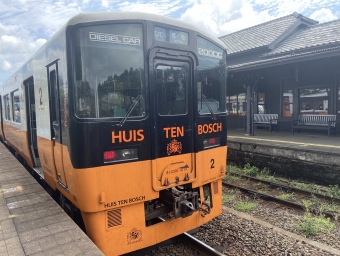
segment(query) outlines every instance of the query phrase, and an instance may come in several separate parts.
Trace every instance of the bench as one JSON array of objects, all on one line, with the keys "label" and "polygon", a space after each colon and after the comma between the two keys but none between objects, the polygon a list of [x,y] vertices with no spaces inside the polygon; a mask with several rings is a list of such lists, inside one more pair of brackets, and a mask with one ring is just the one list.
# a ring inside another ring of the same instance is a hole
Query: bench
[{"label": "bench", "polygon": [[300,129],[310,129],[327,130],[328,132],[328,136],[330,136],[332,130],[334,130],[334,134],[336,137],[336,115],[318,115],[300,114],[299,116],[298,114],[298,119],[292,121],[292,133],[294,136],[294,130],[297,130],[299,134],[300,133]]},{"label": "bench", "polygon": [[[278,118],[278,114],[254,114],[254,127],[258,127],[259,126],[264,127],[268,127],[270,128],[270,132],[272,132],[272,131],[275,126],[277,133],[278,131],[278,124],[277,122]],[[245,131],[246,129],[246,119],[245,121]]]}]

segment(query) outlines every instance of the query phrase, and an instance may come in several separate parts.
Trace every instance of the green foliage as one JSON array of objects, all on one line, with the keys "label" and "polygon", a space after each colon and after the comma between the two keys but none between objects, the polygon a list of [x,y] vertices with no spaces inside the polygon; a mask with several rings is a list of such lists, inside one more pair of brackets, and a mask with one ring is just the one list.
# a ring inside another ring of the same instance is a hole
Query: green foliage
[{"label": "green foliage", "polygon": [[252,166],[248,163],[244,166],[243,170],[244,174],[249,176],[256,177],[260,172],[260,171],[257,167],[253,166]]},{"label": "green foliage", "polygon": [[309,200],[302,200],[301,202],[304,207],[305,207],[307,211],[309,211],[309,207],[314,204],[313,203],[313,202]]},{"label": "green foliage", "polygon": [[307,237],[316,235],[317,234],[325,231],[329,232],[333,229],[335,228],[335,224],[331,222],[329,218],[325,218],[321,216],[319,217],[314,217],[307,211],[304,216],[303,220],[297,225],[297,229],[303,232]]},{"label": "green foliage", "polygon": [[292,199],[292,198],[294,194],[292,193],[282,193],[284,194],[277,195],[276,198],[284,200],[288,200]]},{"label": "green foliage", "polygon": [[241,180],[241,177],[239,176],[231,175],[227,175],[226,178],[226,180],[232,180],[237,181]]},{"label": "green foliage", "polygon": [[321,189],[317,187],[313,184],[298,183],[294,182],[293,181],[292,186],[293,186],[300,189],[308,191],[315,193],[325,194],[321,191]]},{"label": "green foliage", "polygon": [[330,196],[336,197],[340,198],[340,192],[339,185],[337,184],[335,185],[329,185],[329,189],[327,193]]},{"label": "green foliage", "polygon": [[252,202],[239,202],[234,205],[234,209],[240,211],[251,211],[256,208],[257,204]]},{"label": "green foliage", "polygon": [[235,199],[235,195],[229,194],[225,194],[227,195],[222,195],[222,203],[227,203],[233,201]]},{"label": "green foliage", "polygon": [[227,165],[227,172],[230,173],[228,172],[238,173],[242,173],[242,169],[236,166],[232,165]]}]

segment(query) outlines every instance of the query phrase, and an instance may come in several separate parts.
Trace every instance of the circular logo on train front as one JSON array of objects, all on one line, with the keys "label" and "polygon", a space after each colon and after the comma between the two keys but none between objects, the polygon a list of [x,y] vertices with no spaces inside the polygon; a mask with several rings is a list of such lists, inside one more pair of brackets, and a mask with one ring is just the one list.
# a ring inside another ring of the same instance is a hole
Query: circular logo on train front
[{"label": "circular logo on train front", "polygon": [[178,153],[179,155],[182,151],[182,143],[177,141],[175,138],[174,140],[173,140],[169,143],[167,145],[167,154],[169,155],[173,153]]}]

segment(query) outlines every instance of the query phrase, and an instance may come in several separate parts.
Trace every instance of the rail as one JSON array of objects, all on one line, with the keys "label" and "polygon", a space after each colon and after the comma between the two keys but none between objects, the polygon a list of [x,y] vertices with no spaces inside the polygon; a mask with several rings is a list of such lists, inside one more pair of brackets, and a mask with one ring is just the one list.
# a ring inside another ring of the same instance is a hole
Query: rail
[{"label": "rail", "polygon": [[[282,189],[282,190],[290,193],[294,192],[296,197],[298,195],[305,199],[308,197],[310,198],[315,197],[323,200],[329,203],[335,203],[340,204],[340,199],[317,193],[296,188],[260,179],[236,173],[232,173],[232,175],[235,175],[253,182],[254,183],[260,183],[264,184],[273,189]],[[296,209],[302,211],[306,211],[306,207],[304,205],[287,200],[281,199],[276,197],[269,194],[263,193],[249,188],[223,181],[223,186],[225,186],[238,189],[242,192],[261,199],[278,203],[287,207]],[[333,219],[337,218],[336,214],[326,211],[321,212],[327,217]],[[317,213],[318,211],[312,208],[309,211]]]},{"label": "rail", "polygon": [[206,244],[194,237],[187,233],[184,233],[178,236],[178,237],[180,240],[181,241],[197,251],[203,255],[208,256],[215,256],[213,255],[219,256],[223,256],[224,254],[220,252]]}]

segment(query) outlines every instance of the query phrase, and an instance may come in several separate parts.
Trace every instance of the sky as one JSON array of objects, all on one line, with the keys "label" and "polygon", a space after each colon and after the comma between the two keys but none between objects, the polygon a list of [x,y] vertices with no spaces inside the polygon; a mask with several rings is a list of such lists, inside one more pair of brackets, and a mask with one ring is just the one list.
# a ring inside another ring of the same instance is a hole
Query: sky
[{"label": "sky", "polygon": [[72,17],[80,13],[91,12],[126,11],[137,11],[158,14],[189,22],[207,30],[218,37],[227,34],[296,12],[322,23],[340,18],[340,0],[334,0],[209,0],[0,0],[0,86],[4,82],[61,27]]}]

